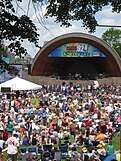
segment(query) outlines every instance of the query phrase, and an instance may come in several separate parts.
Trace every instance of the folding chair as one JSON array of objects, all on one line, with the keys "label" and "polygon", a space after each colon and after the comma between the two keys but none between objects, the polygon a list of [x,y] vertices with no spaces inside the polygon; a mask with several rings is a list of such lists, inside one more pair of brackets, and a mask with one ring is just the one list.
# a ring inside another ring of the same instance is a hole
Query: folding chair
[{"label": "folding chair", "polygon": [[26,153],[27,149],[25,148],[21,148],[20,151],[22,153]]},{"label": "folding chair", "polygon": [[20,158],[22,161],[26,161],[26,153],[27,149],[25,148],[21,148],[20,151]]},{"label": "folding chair", "polygon": [[28,153],[32,153],[30,154],[35,155],[37,154],[36,147],[30,147],[32,148],[28,148]]},{"label": "folding chair", "polygon": [[43,151],[42,161],[48,161],[51,157],[51,153],[49,151],[45,151],[44,153]]},{"label": "folding chair", "polygon": [[56,161],[61,161],[62,156],[60,155],[62,155],[60,150],[55,150],[54,153],[54,159],[58,160]]},{"label": "folding chair", "polygon": [[42,155],[43,160],[47,160],[48,158],[48,161],[50,157],[51,159],[51,155],[52,145],[50,144],[46,144],[48,145],[44,144],[43,146],[43,150]]},{"label": "folding chair", "polygon": [[62,156],[66,154],[68,154],[68,145],[66,144],[61,144],[60,143],[59,148],[62,154]]},{"label": "folding chair", "polygon": [[42,160],[42,156],[43,150],[41,145],[38,145],[37,155],[40,159],[41,160]]},{"label": "folding chair", "polygon": [[47,151],[51,152],[52,148],[52,145],[50,144],[44,144],[43,147],[44,150]]},{"label": "folding chair", "polygon": [[36,153],[36,147],[30,147],[32,148],[28,148],[28,152],[35,153]]},{"label": "folding chair", "polygon": [[60,149],[62,153],[67,153],[68,151],[68,144],[60,144],[59,146],[59,150]]}]

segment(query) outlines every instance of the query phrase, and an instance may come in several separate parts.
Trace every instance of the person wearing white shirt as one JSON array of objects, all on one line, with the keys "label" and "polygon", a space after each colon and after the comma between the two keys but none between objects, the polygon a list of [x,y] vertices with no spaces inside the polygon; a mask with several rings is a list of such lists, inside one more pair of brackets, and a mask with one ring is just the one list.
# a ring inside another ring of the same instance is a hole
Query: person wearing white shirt
[{"label": "person wearing white shirt", "polygon": [[19,145],[19,140],[17,138],[17,134],[12,135],[12,133],[10,133],[10,137],[8,139],[5,143],[7,146],[7,147],[8,160],[11,159],[13,161],[17,161],[17,157]]},{"label": "person wearing white shirt", "polygon": [[110,104],[108,106],[107,105],[105,109],[108,113],[108,116],[113,110],[113,109]]},{"label": "person wearing white shirt", "polygon": [[0,138],[0,148],[4,149],[2,148],[4,148],[4,144],[5,142],[1,136]]}]

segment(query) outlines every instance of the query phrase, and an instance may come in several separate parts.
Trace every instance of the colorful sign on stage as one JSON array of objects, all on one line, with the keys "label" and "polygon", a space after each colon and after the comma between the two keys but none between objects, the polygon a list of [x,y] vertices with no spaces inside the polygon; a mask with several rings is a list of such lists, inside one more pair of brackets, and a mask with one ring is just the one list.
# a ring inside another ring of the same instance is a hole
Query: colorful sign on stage
[{"label": "colorful sign on stage", "polygon": [[57,48],[51,52],[48,56],[49,57],[106,57],[99,49],[89,44],[83,43],[67,43],[69,44],[65,44]]}]

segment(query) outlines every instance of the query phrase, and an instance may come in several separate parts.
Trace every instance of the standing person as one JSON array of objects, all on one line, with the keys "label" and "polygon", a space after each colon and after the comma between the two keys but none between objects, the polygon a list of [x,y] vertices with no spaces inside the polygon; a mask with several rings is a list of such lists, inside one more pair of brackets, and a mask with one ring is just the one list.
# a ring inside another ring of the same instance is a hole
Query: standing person
[{"label": "standing person", "polygon": [[111,155],[115,153],[114,146],[113,146],[111,141],[110,141],[108,146],[107,147],[107,155]]},{"label": "standing person", "polygon": [[19,146],[19,142],[17,138],[17,134],[12,135],[12,133],[10,133],[9,136],[8,140],[4,143],[7,145],[7,148],[8,160],[17,161],[17,157]]},{"label": "standing person", "polygon": [[7,141],[8,137],[8,135],[7,128],[5,128],[3,132],[3,140],[6,141]]},{"label": "standing person", "polygon": [[10,116],[8,116],[8,122],[6,124],[7,128],[7,132],[10,133],[14,132],[13,131],[14,126],[11,120]]},{"label": "standing person", "polygon": [[0,148],[2,148],[3,150],[4,146],[5,141],[4,141],[2,136],[0,136]]}]

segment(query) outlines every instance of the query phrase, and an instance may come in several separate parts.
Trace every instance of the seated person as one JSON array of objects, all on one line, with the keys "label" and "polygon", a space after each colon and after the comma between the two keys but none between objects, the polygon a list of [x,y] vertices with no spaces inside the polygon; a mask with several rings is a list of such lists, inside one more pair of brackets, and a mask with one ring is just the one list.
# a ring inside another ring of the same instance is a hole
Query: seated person
[{"label": "seated person", "polygon": [[22,146],[28,146],[29,144],[29,139],[27,135],[26,135],[22,138],[21,143],[22,141]]}]

